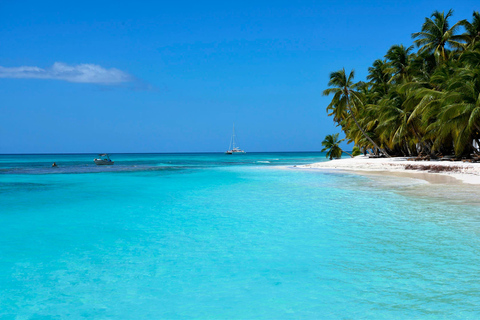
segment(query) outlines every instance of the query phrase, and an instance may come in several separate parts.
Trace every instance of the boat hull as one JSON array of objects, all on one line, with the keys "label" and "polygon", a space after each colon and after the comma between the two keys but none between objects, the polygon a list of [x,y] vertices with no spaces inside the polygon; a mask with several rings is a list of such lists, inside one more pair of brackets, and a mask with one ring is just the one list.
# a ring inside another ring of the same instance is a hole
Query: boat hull
[{"label": "boat hull", "polygon": [[94,159],[95,164],[98,165],[114,165],[114,161],[110,161],[102,159]]}]

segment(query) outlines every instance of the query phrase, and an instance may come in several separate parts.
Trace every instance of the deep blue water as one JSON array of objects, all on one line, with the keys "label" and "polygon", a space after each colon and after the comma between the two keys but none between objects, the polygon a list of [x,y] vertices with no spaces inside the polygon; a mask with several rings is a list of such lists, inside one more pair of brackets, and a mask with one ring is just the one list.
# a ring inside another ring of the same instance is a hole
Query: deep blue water
[{"label": "deep blue water", "polygon": [[[92,160],[95,155],[0,155],[0,319],[340,319],[478,319],[480,315],[480,207],[473,201],[467,202],[425,194],[430,185],[391,177],[378,178],[345,173],[295,169],[292,165],[325,161],[324,153],[257,153],[244,155],[204,154],[112,154],[115,165],[111,167],[96,166]],[[50,168],[54,160],[60,167]],[[450,186],[435,186],[436,190]]]}]

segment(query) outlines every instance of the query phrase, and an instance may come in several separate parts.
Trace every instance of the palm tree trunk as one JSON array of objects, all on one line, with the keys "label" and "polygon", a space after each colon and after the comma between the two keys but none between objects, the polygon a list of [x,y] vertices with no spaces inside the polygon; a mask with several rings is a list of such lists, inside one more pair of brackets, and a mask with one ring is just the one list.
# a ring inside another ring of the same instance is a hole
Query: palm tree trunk
[{"label": "palm tree trunk", "polygon": [[412,153],[407,143],[405,143],[405,146],[408,153],[408,155],[410,158]]},{"label": "palm tree trunk", "polygon": [[414,126],[413,124],[412,127],[413,131],[419,142],[422,148],[421,152],[422,150],[423,152],[425,148],[428,153],[428,154],[432,154],[431,148],[428,144],[427,142],[423,142],[422,138],[420,136]]},{"label": "palm tree trunk", "polygon": [[355,157],[351,154],[347,152],[342,150],[342,152],[347,154],[351,156],[351,158]]},{"label": "palm tree trunk", "polygon": [[356,118],[349,105],[347,105],[347,109],[348,108],[353,119],[358,128],[367,139],[373,144],[375,148],[379,149],[384,154],[388,157],[390,157],[390,156],[384,149],[379,147],[365,132],[361,127],[357,121]]}]

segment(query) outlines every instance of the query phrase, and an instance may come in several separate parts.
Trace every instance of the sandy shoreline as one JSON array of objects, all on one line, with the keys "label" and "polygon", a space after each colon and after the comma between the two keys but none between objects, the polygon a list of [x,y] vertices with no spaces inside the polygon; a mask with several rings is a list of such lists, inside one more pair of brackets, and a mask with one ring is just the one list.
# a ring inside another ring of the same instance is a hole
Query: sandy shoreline
[{"label": "sandy shoreline", "polygon": [[327,169],[344,170],[367,173],[383,172],[395,175],[402,175],[408,177],[425,180],[431,183],[455,183],[454,177],[464,183],[473,184],[480,184],[480,163],[474,163],[454,161],[409,161],[408,158],[401,157],[395,158],[369,158],[362,155],[354,158],[346,158],[333,160],[329,161],[297,166],[297,168],[312,169]]}]

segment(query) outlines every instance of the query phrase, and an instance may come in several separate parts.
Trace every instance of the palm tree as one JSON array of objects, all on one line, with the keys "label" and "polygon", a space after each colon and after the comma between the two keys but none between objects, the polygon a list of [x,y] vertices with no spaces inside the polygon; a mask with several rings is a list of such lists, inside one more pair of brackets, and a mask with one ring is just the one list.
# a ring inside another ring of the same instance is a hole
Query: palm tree
[{"label": "palm tree", "polygon": [[368,72],[367,79],[371,81],[374,85],[373,86],[373,91],[377,93],[380,97],[388,93],[389,83],[391,79],[391,74],[389,66],[385,60],[378,59],[374,61],[373,66],[368,68]]},{"label": "palm tree", "polygon": [[465,51],[459,59],[459,60],[462,64],[463,67],[469,68],[473,68],[480,67],[480,41],[469,47],[469,49]]},{"label": "palm tree", "polygon": [[333,115],[335,122],[340,123],[344,120],[351,118],[366,139],[376,148],[381,151],[387,156],[389,156],[386,151],[379,147],[366,133],[359,124],[355,116],[355,112],[357,112],[362,103],[359,94],[354,89],[354,85],[353,81],[354,77],[354,70],[352,70],[348,76],[346,76],[345,69],[337,71],[330,74],[330,80],[328,84],[331,88],[324,90],[322,95],[327,96],[331,94],[334,95],[331,102],[327,107],[327,112],[330,111],[329,115]]},{"label": "palm tree", "polygon": [[342,150],[339,146],[340,143],[344,141],[344,139],[340,140],[338,140],[339,133],[338,133],[331,135],[327,135],[322,143],[324,147],[321,151],[322,152],[328,151],[326,155],[331,161],[334,157],[336,159],[341,158],[342,153],[345,153],[353,157],[353,155],[349,153]]},{"label": "palm tree", "polygon": [[431,75],[435,70],[437,66],[437,62],[434,55],[424,51],[425,52],[419,52],[412,54],[412,58],[409,69],[410,77],[409,82],[413,83],[417,82],[428,83]]},{"label": "palm tree", "polygon": [[395,81],[396,83],[400,83],[408,80],[408,73],[410,65],[412,58],[411,51],[413,50],[413,46],[408,47],[408,48],[403,45],[393,45],[387,52],[388,53],[384,57],[388,60],[391,67],[392,79],[391,77],[390,82]]},{"label": "palm tree", "polygon": [[472,46],[479,41],[480,41],[480,14],[478,11],[474,11],[473,14],[473,19],[471,23],[467,21],[463,22],[466,30],[466,34],[465,32],[466,39],[469,45]]},{"label": "palm tree", "polygon": [[473,69],[461,68],[457,72],[449,81],[443,97],[441,101],[441,108],[437,116],[437,123],[438,131],[437,138],[440,143],[445,136],[451,136],[454,140],[453,141],[456,156],[469,155],[473,148],[473,139],[480,139],[480,79],[478,76],[480,73],[480,68]]},{"label": "palm tree", "polygon": [[369,106],[375,116],[378,120],[378,125],[376,129],[379,136],[391,150],[400,150],[402,154],[415,155],[417,152],[417,146],[425,149],[424,144],[421,138],[417,127],[418,123],[415,118],[411,117],[413,111],[415,106],[409,98],[407,93],[399,89],[399,86],[393,86],[388,95],[381,99],[378,104]]},{"label": "palm tree", "polygon": [[466,20],[462,20],[458,22],[451,27],[449,25],[448,19],[453,15],[453,11],[451,8],[446,15],[442,12],[436,11],[432,14],[430,18],[426,18],[421,32],[413,33],[412,36],[417,47],[420,47],[420,52],[428,52],[434,54],[438,63],[447,60],[448,54],[448,48],[451,48],[455,50],[459,50],[463,49],[466,38],[465,35],[457,35],[458,28],[466,23]]},{"label": "palm tree", "polygon": [[[414,43],[419,49],[417,53],[412,53],[412,48],[401,45],[394,45],[388,51],[383,60],[376,60],[368,70],[368,82],[353,83],[354,71],[347,74],[343,69],[330,74],[329,88],[322,92],[324,96],[333,95],[331,102],[327,107],[327,112],[334,117],[334,121],[340,126],[345,134],[345,139],[363,149],[374,148],[388,154],[379,145],[387,149],[389,153],[397,155],[414,155],[420,153],[425,153],[431,156],[454,154],[458,157],[468,157],[473,153],[478,155],[474,157],[479,160],[480,130],[480,12],[474,11],[472,21],[461,20],[450,27],[449,21],[454,11],[450,10],[446,13],[436,11],[423,23],[421,31],[413,34]],[[324,141],[326,147],[330,152],[328,156],[339,157],[342,152],[338,145],[338,137],[332,136]],[[465,33],[459,35],[459,29],[465,26]]]}]

